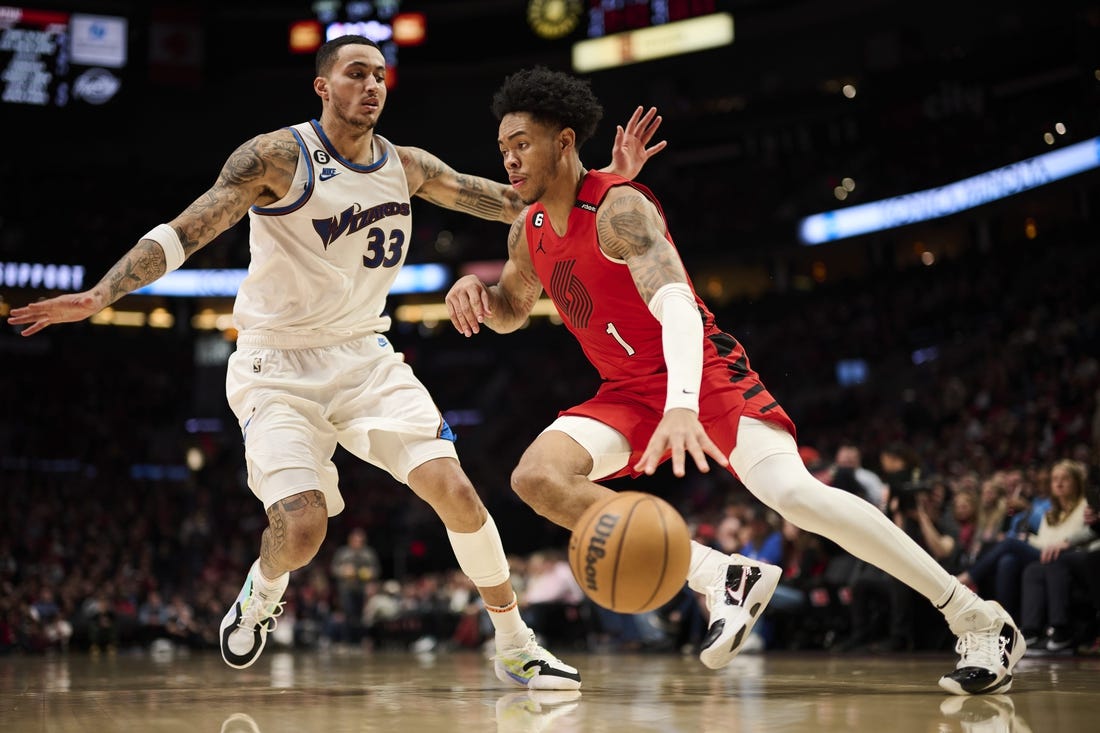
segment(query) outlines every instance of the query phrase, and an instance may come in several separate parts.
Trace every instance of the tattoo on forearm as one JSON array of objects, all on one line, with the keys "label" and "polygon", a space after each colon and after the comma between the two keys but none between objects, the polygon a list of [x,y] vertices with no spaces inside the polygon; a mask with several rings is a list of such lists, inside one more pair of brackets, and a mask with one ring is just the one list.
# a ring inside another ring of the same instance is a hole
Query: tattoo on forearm
[{"label": "tattoo on forearm", "polygon": [[460,210],[466,211],[481,218],[492,219],[499,219],[504,208],[500,197],[492,192],[486,192],[479,184],[479,180],[466,176],[458,176],[456,180],[459,185],[459,192],[455,203]]},{"label": "tattoo on forearm", "polygon": [[105,277],[109,287],[108,302],[112,303],[119,298],[155,280],[164,274],[166,267],[164,252],[159,245],[151,241],[143,241],[134,247],[115,264]]}]

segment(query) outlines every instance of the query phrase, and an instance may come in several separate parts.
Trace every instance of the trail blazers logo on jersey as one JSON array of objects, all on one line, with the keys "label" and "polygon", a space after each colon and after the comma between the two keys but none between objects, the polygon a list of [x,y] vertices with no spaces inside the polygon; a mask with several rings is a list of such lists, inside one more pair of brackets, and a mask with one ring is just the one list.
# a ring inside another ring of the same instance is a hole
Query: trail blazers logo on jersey
[{"label": "trail blazers logo on jersey", "polygon": [[365,210],[361,210],[361,205],[357,203],[347,208],[339,214],[327,219],[313,219],[313,225],[320,238],[325,249],[343,234],[350,234],[390,216],[410,216],[410,207],[409,203],[388,202],[377,205]]},{"label": "trail blazers logo on jersey", "polygon": [[580,279],[572,274],[576,260],[566,260],[555,263],[551,278],[549,291],[554,302],[564,311],[566,316],[573,325],[578,328],[586,328],[593,311],[593,300]]}]

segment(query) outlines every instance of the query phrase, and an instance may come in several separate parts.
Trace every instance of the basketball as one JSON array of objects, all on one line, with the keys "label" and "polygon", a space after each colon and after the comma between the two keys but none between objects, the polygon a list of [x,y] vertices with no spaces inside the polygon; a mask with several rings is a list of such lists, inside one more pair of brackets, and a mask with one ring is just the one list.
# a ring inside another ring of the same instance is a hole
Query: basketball
[{"label": "basketball", "polygon": [[672,599],[685,583],[690,561],[690,535],[684,519],[670,504],[657,496],[642,492],[627,491],[618,493],[589,507],[576,524],[569,543],[569,562],[575,578],[591,600],[602,607],[621,613],[641,613],[659,608]]}]

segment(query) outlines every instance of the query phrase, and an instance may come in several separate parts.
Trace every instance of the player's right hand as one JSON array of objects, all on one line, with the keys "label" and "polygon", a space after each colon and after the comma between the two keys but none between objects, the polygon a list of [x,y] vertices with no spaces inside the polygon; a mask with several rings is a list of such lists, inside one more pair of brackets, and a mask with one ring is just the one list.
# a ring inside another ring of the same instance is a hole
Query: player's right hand
[{"label": "player's right hand", "polygon": [[492,316],[488,290],[478,276],[470,274],[461,278],[454,283],[446,295],[445,300],[451,321],[456,329],[468,337],[479,332],[484,319]]},{"label": "player's right hand", "polygon": [[88,318],[103,308],[100,300],[93,295],[91,290],[79,293],[67,294],[31,303],[23,307],[11,309],[8,320],[9,324],[16,325],[31,324],[21,331],[21,336],[30,336],[53,324],[79,321]]}]

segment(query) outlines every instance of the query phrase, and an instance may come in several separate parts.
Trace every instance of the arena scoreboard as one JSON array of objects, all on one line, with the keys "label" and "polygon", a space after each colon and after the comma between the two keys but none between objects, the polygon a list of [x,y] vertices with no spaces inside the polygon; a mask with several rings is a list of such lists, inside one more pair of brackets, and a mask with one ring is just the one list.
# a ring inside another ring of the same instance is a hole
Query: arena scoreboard
[{"label": "arena scoreboard", "polygon": [[126,18],[11,6],[0,6],[0,99],[3,103],[47,107],[65,107],[75,102],[96,105],[107,103],[117,95],[123,83],[119,71],[127,65],[128,26]]}]

